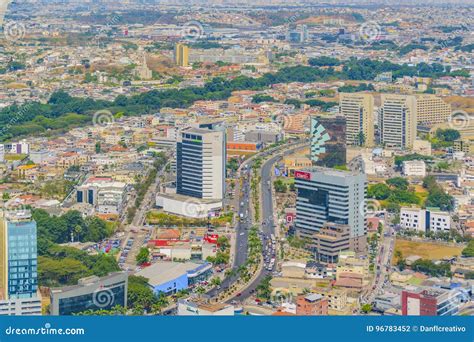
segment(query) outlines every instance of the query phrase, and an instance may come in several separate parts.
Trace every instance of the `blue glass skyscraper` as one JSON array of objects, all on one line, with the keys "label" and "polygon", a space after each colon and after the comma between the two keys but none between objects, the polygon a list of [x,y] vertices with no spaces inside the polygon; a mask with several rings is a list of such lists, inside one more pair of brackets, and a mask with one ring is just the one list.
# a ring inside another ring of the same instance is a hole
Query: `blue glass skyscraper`
[{"label": "blue glass skyscraper", "polygon": [[37,277],[37,231],[36,222],[32,220],[30,211],[21,210],[23,211],[13,211],[5,213],[0,222],[0,242],[1,246],[0,259],[0,286],[2,289],[4,299],[11,299],[35,298],[38,286]]}]

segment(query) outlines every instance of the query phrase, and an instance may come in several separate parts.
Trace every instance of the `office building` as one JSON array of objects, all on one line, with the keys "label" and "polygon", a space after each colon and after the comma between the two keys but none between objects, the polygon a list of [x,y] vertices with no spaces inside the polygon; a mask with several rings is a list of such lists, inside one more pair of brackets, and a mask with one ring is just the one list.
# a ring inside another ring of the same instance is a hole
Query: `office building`
[{"label": "office building", "polygon": [[452,112],[450,104],[444,102],[441,98],[431,94],[425,94],[416,96],[417,118],[417,124],[430,127],[436,124],[446,123]]},{"label": "office building", "polygon": [[175,61],[176,65],[183,67],[185,67],[189,66],[189,48],[188,46],[184,44],[179,43],[175,45],[175,52],[174,50],[175,57]]},{"label": "office building", "polygon": [[451,228],[451,217],[449,212],[444,212],[434,208],[421,209],[417,208],[402,208],[400,210],[400,225],[402,229],[413,230],[425,233],[430,232],[449,232]]},{"label": "office building", "polygon": [[180,316],[234,316],[234,306],[229,304],[221,303],[209,303],[201,299],[179,299],[177,307],[177,315]]},{"label": "office building", "polygon": [[318,166],[331,167],[346,165],[346,118],[342,116],[331,117],[311,116],[311,161]]},{"label": "office building", "polygon": [[385,146],[391,148],[408,149],[412,149],[416,136],[417,110],[416,97],[411,95],[381,94],[381,106],[380,111],[379,124],[381,143]]},{"label": "office building", "polygon": [[351,250],[350,228],[348,225],[342,224],[338,224],[331,222],[326,222],[315,236],[315,247],[318,261],[330,263],[334,263],[337,262],[340,252]]},{"label": "office building", "polygon": [[346,139],[348,145],[372,147],[374,146],[374,99],[371,94],[363,93],[341,93],[339,106],[340,110],[340,114],[346,118]]},{"label": "office building", "polygon": [[20,211],[0,212],[0,283],[1,299],[7,300],[16,299],[33,299],[37,297],[38,284],[37,279],[37,231],[36,222],[32,219],[30,211],[25,210]]},{"label": "office building", "polygon": [[353,250],[363,253],[366,249],[366,238],[367,230],[366,207],[365,201],[367,184],[366,174],[316,167],[295,172],[295,183],[297,192],[295,227],[298,236],[312,240],[312,247],[315,248],[315,236],[328,222],[350,226],[350,237]]},{"label": "office building", "polygon": [[37,278],[37,253],[36,230],[36,222],[31,219],[31,212],[24,210],[20,211],[0,212],[0,316],[42,315],[41,297],[38,291]]},{"label": "office building", "polygon": [[109,310],[116,306],[127,308],[128,276],[126,272],[115,272],[103,277],[92,276],[80,279],[77,285],[70,286],[59,288],[54,288],[50,290],[50,311],[51,315],[71,315],[80,313],[89,310],[95,311],[100,310]]},{"label": "office building", "polygon": [[181,133],[178,138],[177,147],[177,194],[194,197],[200,199],[216,199],[220,200],[224,197],[225,185],[226,151],[226,145],[225,132],[221,130],[212,130],[200,128],[189,128]]},{"label": "office building", "polygon": [[461,292],[457,293],[453,293],[452,291],[439,288],[431,288],[427,289],[418,289],[410,291],[404,290],[401,295],[402,316],[450,316],[457,315],[462,301]]},{"label": "office building", "polygon": [[296,315],[315,316],[328,315],[328,299],[320,294],[313,293],[306,295],[299,295],[296,300]]}]

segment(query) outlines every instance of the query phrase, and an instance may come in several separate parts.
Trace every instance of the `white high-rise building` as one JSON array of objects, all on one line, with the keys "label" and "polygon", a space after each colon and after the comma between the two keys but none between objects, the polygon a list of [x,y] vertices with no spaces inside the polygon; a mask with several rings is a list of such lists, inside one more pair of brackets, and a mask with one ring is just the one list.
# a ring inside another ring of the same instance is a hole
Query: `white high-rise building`
[{"label": "white high-rise building", "polygon": [[346,118],[346,137],[348,145],[372,147],[374,146],[374,99],[372,95],[367,93],[341,93],[339,106],[340,110],[340,114]]},{"label": "white high-rise building", "polygon": [[177,186],[176,190],[177,194],[203,199],[221,199],[224,197],[225,185],[226,149],[225,130],[213,130],[193,127],[183,131],[178,138],[177,145]]},{"label": "white high-rise building", "polygon": [[412,95],[382,94],[381,97],[381,102],[379,122],[381,137],[381,143],[388,147],[394,147],[404,149],[412,149],[416,136],[417,112],[416,97]]}]

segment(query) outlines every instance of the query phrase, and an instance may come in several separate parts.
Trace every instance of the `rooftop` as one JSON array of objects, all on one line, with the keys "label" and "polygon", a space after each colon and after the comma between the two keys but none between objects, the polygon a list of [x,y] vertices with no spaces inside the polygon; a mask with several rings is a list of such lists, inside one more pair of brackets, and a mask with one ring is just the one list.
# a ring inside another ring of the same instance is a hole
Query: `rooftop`
[{"label": "rooftop", "polygon": [[185,274],[189,271],[194,270],[203,264],[188,262],[184,263],[174,262],[157,262],[143,269],[136,273],[136,276],[142,276],[149,279],[148,283],[152,286],[156,286],[161,284],[175,279]]}]

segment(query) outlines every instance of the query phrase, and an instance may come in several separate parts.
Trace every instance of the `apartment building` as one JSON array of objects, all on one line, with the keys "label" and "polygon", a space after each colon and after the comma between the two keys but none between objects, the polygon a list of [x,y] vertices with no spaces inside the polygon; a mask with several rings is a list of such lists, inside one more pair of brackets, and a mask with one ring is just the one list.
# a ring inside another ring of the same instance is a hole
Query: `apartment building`
[{"label": "apartment building", "polygon": [[416,97],[412,95],[382,94],[381,97],[381,105],[379,113],[379,126],[381,143],[387,147],[405,149],[412,149],[416,136],[417,112]]},{"label": "apartment building", "polygon": [[432,125],[446,122],[450,116],[452,112],[450,104],[446,103],[439,97],[435,95],[429,94],[424,94],[422,95],[416,95],[416,102],[417,124],[428,126],[432,126]]},{"label": "apartment building", "polygon": [[374,99],[371,94],[363,93],[341,93],[339,106],[340,114],[346,118],[346,139],[348,145],[372,147],[374,146]]},{"label": "apartment building", "polygon": [[313,293],[306,295],[299,295],[296,300],[296,315],[311,316],[315,316],[328,315],[328,299],[320,294]]},{"label": "apartment building", "polygon": [[185,67],[189,66],[189,48],[187,45],[178,43],[175,46],[174,54],[175,60],[176,65],[183,67]]}]

